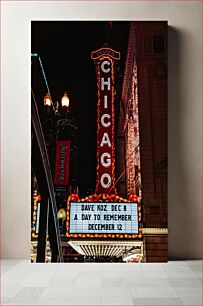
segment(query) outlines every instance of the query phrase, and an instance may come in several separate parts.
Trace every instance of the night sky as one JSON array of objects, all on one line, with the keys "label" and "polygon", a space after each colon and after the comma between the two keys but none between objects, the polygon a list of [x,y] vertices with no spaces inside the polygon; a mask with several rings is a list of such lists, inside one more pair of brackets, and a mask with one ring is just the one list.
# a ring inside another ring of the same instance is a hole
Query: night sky
[{"label": "night sky", "polygon": [[112,22],[112,28],[108,21],[33,21],[31,29],[31,47],[32,53],[38,53],[42,61],[53,101],[59,100],[60,101],[65,91],[66,91],[70,100],[70,112],[78,127],[78,148],[79,156],[78,161],[80,194],[85,194],[90,188],[94,191],[96,179],[96,116],[97,94],[97,84],[95,66],[91,58],[91,52],[100,48],[106,42],[114,49],[121,52],[121,59],[116,69],[117,91],[115,102],[116,118],[118,118],[118,114],[122,82],[128,39],[129,22]]}]

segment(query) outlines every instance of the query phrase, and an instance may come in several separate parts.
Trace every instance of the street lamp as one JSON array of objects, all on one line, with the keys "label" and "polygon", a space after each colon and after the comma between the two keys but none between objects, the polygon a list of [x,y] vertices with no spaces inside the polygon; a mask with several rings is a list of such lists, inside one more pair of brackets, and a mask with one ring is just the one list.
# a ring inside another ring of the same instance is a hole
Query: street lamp
[{"label": "street lamp", "polygon": [[[66,92],[65,92],[61,100],[61,104],[62,108],[63,109],[67,110],[69,106],[69,104],[70,102]],[[44,106],[48,108],[50,108],[52,104],[52,99],[50,94],[49,92],[45,95],[44,100]],[[56,107],[57,113],[59,108],[59,103],[57,100],[55,104]]]},{"label": "street lamp", "polygon": [[[42,106],[44,106],[44,113],[42,114],[42,127],[43,131],[48,154],[49,162],[51,170],[55,196],[57,215],[57,219],[59,227],[60,237],[61,241],[66,241],[66,236],[67,198],[70,193],[79,193],[78,184],[78,166],[77,161],[78,159],[77,128],[71,115],[69,108],[71,102],[66,92],[64,94],[60,99],[53,101],[49,92],[45,95]],[[72,251],[68,248],[67,254]],[[49,231],[51,231],[51,226],[49,226]]]},{"label": "street lamp", "polygon": [[[59,147],[57,143],[58,141],[62,142],[71,140],[72,136],[71,124],[72,120],[70,117],[69,106],[70,102],[66,91],[61,99],[61,101],[57,100],[53,103],[50,93],[49,92],[44,96],[45,118],[44,129],[45,135],[45,139],[49,156],[50,165],[54,184],[55,186],[55,195],[57,206],[57,215],[59,222],[60,235],[63,236],[65,235],[65,227],[64,225],[66,212],[63,206],[67,199],[68,186],[62,184],[57,185],[54,180],[56,171],[57,149]],[[66,142],[63,146],[67,146]]]},{"label": "street lamp", "polygon": [[68,108],[69,106],[69,99],[66,92],[65,91],[63,98],[62,96],[61,102],[62,108]]},{"label": "street lamp", "polygon": [[[44,126],[45,138],[46,143],[49,153],[50,163],[53,177],[54,177],[54,173],[56,157],[56,145],[57,141],[71,141],[70,153],[71,167],[73,175],[71,182],[68,187],[60,185],[61,186],[55,186],[55,191],[57,198],[63,197],[63,196],[67,197],[67,191],[69,187],[74,185],[76,180],[75,178],[76,174],[76,168],[77,144],[75,143],[77,134],[77,128],[74,124],[69,110],[70,102],[66,91],[61,99],[62,100],[56,100],[52,109],[53,104],[50,93],[47,93],[44,99],[44,105],[46,109]],[[57,205],[61,202],[57,200]]]},{"label": "street lamp", "polygon": [[50,108],[52,103],[52,101],[50,93],[48,92],[44,98],[44,103],[45,107],[46,107]]}]

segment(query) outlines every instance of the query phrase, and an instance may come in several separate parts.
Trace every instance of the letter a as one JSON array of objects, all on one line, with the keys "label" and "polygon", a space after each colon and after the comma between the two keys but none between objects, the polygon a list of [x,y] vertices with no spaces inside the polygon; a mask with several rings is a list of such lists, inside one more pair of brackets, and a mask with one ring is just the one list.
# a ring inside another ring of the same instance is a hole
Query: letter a
[{"label": "letter a", "polygon": [[110,148],[111,147],[111,143],[109,137],[107,133],[104,133],[100,146],[102,147],[105,145],[103,144],[107,144]]}]

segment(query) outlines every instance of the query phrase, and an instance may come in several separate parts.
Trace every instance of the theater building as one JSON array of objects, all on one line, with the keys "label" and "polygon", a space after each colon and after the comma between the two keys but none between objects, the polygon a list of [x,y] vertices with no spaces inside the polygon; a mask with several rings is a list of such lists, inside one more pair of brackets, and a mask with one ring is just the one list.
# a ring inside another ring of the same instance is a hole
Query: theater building
[{"label": "theater building", "polygon": [[117,177],[118,182],[117,185],[118,193],[125,197],[130,194],[135,193],[141,196],[142,200],[142,222],[141,222],[143,237],[144,261],[148,262],[167,261],[167,180],[167,22],[150,22],[131,22],[123,83],[117,142],[117,153],[116,157]]},{"label": "theater building", "polygon": [[135,260],[140,261],[143,256],[143,252],[142,231],[139,226],[141,219],[141,209],[140,198],[134,192],[128,194],[126,198],[121,197],[116,188],[115,171],[115,153],[116,149],[115,144],[115,80],[116,63],[120,60],[120,53],[106,44],[100,48],[91,52],[91,58],[95,64],[97,83],[97,153],[96,184],[95,193],[91,195],[81,199],[78,194],[72,194],[68,197],[67,206],[67,231],[66,235],[69,239],[69,244],[80,254],[86,257],[92,257],[96,260],[110,262]]},{"label": "theater building", "polygon": [[[168,233],[167,224],[167,22],[130,22],[129,37],[127,50],[120,105],[118,131],[114,129],[115,101],[114,86],[116,61],[120,61],[120,53],[112,49],[107,45],[93,52],[92,57],[96,66],[98,94],[97,111],[97,178],[95,194],[80,200],[78,195],[71,195],[68,200],[67,215],[67,235],[70,245],[81,255],[97,258],[102,258],[106,261],[113,258],[123,261],[150,262],[167,262],[167,237]],[[106,209],[106,213],[100,214],[101,221],[89,221],[99,209],[101,202]],[[106,221],[109,217],[114,220],[115,226]],[[115,214],[114,209],[120,207],[120,212]],[[133,221],[128,217],[131,213]],[[116,224],[119,219],[120,224]]]},{"label": "theater building", "polygon": [[[167,243],[168,238],[167,219],[167,22],[163,21],[154,22],[139,22],[129,22],[129,36],[126,54],[122,54],[122,65],[120,51],[105,43],[98,49],[91,52],[92,63],[95,67],[95,84],[97,88],[97,111],[96,174],[95,189],[92,194],[81,195],[78,188],[77,159],[77,128],[73,125],[68,108],[59,107],[58,103],[42,104],[44,90],[50,91],[43,73],[40,56],[33,54],[32,67],[32,220],[32,247],[33,261],[44,262],[48,255],[49,261],[100,262],[166,262],[168,258]],[[120,62],[120,81],[117,75]],[[46,256],[47,240],[49,244],[49,251]],[[63,98],[67,101],[66,93]]]}]

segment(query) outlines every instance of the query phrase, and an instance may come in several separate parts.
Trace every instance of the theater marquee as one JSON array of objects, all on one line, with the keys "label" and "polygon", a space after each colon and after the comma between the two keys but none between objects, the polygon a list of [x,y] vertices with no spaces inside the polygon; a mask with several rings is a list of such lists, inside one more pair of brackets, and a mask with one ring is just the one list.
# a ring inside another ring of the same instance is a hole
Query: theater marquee
[{"label": "theater marquee", "polygon": [[70,202],[70,225],[69,232],[72,233],[85,233],[83,234],[92,233],[103,234],[107,233],[124,234],[138,234],[138,216],[137,203],[110,203],[106,204],[102,203],[94,203],[86,202],[78,203]]},{"label": "theater marquee", "polygon": [[127,200],[121,197],[114,195],[92,195],[80,200],[78,196],[73,194],[68,198],[67,215],[67,236],[74,238],[80,237],[83,238],[91,237],[104,238],[132,238],[141,237],[141,229],[139,229],[139,222],[141,217],[140,208],[140,200],[137,196],[133,195]]}]

